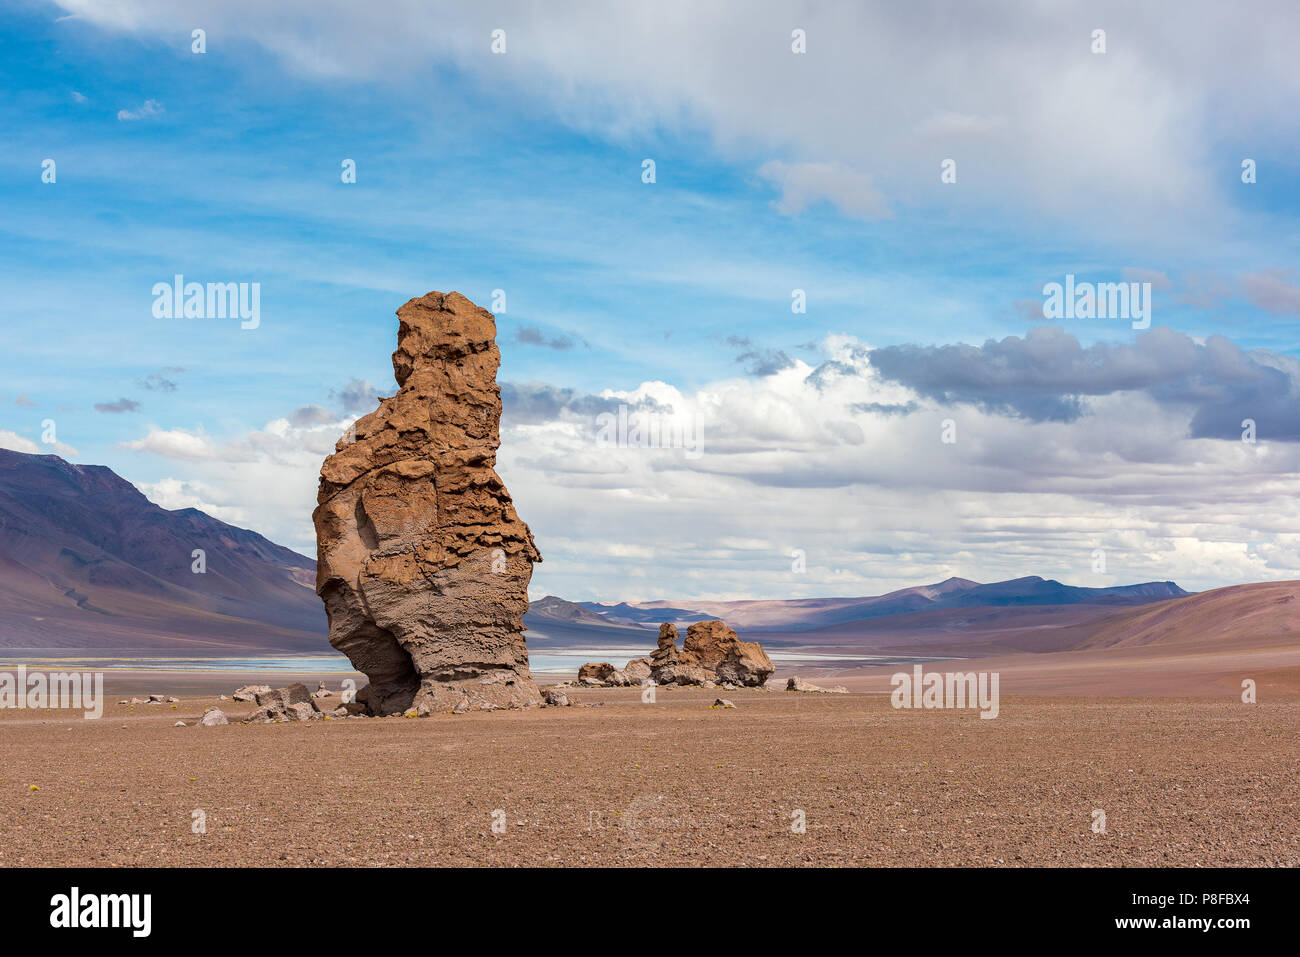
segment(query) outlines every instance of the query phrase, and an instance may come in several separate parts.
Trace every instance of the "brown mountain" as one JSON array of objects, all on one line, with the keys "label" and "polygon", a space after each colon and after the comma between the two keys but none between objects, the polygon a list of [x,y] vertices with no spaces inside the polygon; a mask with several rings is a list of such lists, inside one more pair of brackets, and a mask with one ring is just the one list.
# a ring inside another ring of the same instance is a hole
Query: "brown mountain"
[{"label": "brown mountain", "polygon": [[[324,610],[314,591],[315,562],[256,533],[224,523],[192,508],[170,511],[153,504],[133,486],[105,467],[73,465],[58,457],[0,450],[0,648],[52,648],[204,655],[235,654],[247,651],[328,651]],[[193,572],[195,550],[205,553],[206,573]]]}]

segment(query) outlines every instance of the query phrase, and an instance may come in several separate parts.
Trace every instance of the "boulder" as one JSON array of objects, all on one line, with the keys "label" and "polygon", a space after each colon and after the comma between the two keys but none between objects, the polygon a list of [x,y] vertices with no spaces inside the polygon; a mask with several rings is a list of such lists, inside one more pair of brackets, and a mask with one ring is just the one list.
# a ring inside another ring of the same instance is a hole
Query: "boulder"
[{"label": "boulder", "polygon": [[332,694],[326,687],[324,682],[322,681],[318,683],[318,688],[310,694],[314,698],[321,698],[328,697]]},{"label": "boulder", "polygon": [[688,628],[687,636],[683,644],[683,654],[692,656],[702,667],[713,672],[720,683],[741,686],[760,686],[774,673],[774,665],[759,643],[740,640],[734,631],[719,620],[692,623]]},{"label": "boulder", "polygon": [[229,722],[227,716],[220,709],[214,708],[209,708],[205,712],[197,724],[200,726],[214,726],[227,725]]},{"label": "boulder", "polygon": [[310,693],[305,685],[301,683],[295,683],[282,688],[255,692],[255,702],[260,707],[283,711],[294,705],[305,704],[310,707],[312,699]]},{"label": "boulder", "polygon": [[634,683],[626,673],[607,663],[590,663],[582,665],[579,670],[578,679],[579,683],[595,687],[605,686],[622,687]]},{"label": "boulder", "polygon": [[254,702],[256,693],[263,692],[271,692],[270,685],[247,685],[233,691],[232,699],[238,702]]},{"label": "boulder", "polygon": [[717,698],[711,707],[714,708],[736,708],[733,702],[727,699]]},{"label": "boulder", "polygon": [[544,698],[547,705],[558,707],[569,707],[571,703],[568,697],[564,692],[552,687],[544,690]]},{"label": "boulder", "polygon": [[645,657],[629,661],[623,670],[629,684],[640,685],[652,678],[652,659]]},{"label": "boulder", "polygon": [[442,713],[466,699],[475,706],[485,702],[507,707],[541,703],[542,697],[529,671],[522,622],[533,564],[541,560],[527,525],[517,516],[507,489],[495,471],[502,400],[495,376],[500,362],[494,316],[457,293],[432,292],[399,308],[397,346],[392,358],[398,392],[358,421],[322,465],[315,521],[318,543],[317,589],[329,617],[329,639],[370,681],[357,697],[375,714],[400,713],[423,702]]}]

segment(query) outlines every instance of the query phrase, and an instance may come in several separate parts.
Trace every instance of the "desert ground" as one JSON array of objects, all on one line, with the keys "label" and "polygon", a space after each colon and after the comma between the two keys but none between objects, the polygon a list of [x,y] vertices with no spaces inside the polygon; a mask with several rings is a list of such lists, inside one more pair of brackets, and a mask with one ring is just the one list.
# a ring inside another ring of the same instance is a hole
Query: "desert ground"
[{"label": "desert ground", "polygon": [[[151,676],[136,685],[117,676],[102,720],[90,721],[65,713],[0,711],[0,866],[123,865],[385,866],[862,865],[1296,866],[1300,861],[1299,697],[1262,682],[1259,704],[1247,705],[1231,689],[1195,696],[1010,693],[1004,676],[999,718],[982,721],[975,710],[894,710],[885,693],[811,694],[753,689],[722,692],[736,708],[711,708],[719,691],[659,688],[654,704],[643,703],[639,689],[573,689],[574,707],[434,716],[184,728],[213,704],[235,718],[253,707],[215,699],[220,676],[194,678],[208,690],[187,695]],[[179,705],[116,705],[128,689],[180,694]],[[195,812],[203,812],[207,831],[194,833]],[[1096,811],[1105,811],[1105,832],[1095,832]]]}]

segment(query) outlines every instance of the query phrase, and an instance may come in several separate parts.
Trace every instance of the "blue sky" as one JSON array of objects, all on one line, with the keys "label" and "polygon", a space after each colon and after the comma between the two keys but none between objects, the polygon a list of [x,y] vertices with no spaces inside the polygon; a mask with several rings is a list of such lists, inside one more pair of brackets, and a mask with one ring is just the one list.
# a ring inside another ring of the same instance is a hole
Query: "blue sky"
[{"label": "blue sky", "polygon": [[[1270,504],[1294,466],[1293,438],[1246,453],[1196,429],[1197,395],[1235,388],[1223,364],[1170,392],[1167,370],[1075,389],[1087,412],[1074,422],[1039,422],[1007,398],[1043,383],[999,380],[1000,394],[926,395],[913,378],[883,384],[868,358],[855,368],[863,389],[835,408],[877,404],[876,391],[894,389],[916,413],[975,421],[985,444],[960,463],[936,463],[930,425],[846,418],[824,436],[827,397],[807,377],[854,342],[864,349],[969,343],[972,364],[1003,362],[978,347],[1040,327],[1041,286],[1071,273],[1088,280],[1155,279],[1153,322],[1197,343],[1221,335],[1242,356],[1265,349],[1268,364],[1297,359],[1297,145],[1286,94],[1296,86],[1281,50],[1297,19],[1269,4],[1247,25],[1109,12],[975,24],[945,34],[883,5],[844,25],[811,26],[804,60],[789,52],[789,27],[828,16],[814,4],[725,5],[707,22],[684,6],[612,14],[575,2],[541,25],[524,5],[502,4],[438,20],[393,3],[364,18],[344,5],[306,5],[276,21],[253,4],[159,4],[140,0],[104,12],[76,2],[11,4],[0,19],[0,279],[5,289],[0,444],[112,467],[166,507],[196,505],[311,554],[312,464],[332,437],[298,434],[293,411],[318,406],[346,425],[345,390],[359,379],[390,395],[396,307],[428,290],[457,290],[484,306],[502,288],[508,305],[498,318],[503,384],[643,399],[664,385],[674,406],[708,419],[717,452],[700,467],[666,451],[637,461],[570,468],[553,457],[590,426],[570,407],[542,423],[506,411],[501,471],[548,559],[534,583],[570,598],[869,593],[959,573],[978,579],[1036,573],[1074,580],[1098,540],[1115,554],[1107,581],[1173,577],[1190,588],[1289,574],[1300,565],[1291,522]],[[191,280],[260,282],[261,324],[153,317],[151,287],[179,273]],[[1115,430],[1127,394],[1149,404],[1160,447],[1143,452]],[[1083,348],[1138,339],[1123,320],[1056,323]],[[855,463],[836,443],[861,434],[900,457],[892,474],[879,450],[829,481],[821,460]],[[1256,523],[1214,497],[1229,480],[1270,520]],[[1055,450],[1037,485],[999,475],[987,457],[1023,478],[1045,442]],[[824,560],[791,580],[788,554],[803,537]],[[872,530],[878,511],[940,523]],[[915,500],[913,470],[954,475]],[[1094,18],[1110,24],[1107,54],[1087,50]],[[1079,463],[1089,455],[1120,462],[1104,481]],[[510,53],[490,54],[490,24],[511,35]],[[894,40],[877,65],[857,65],[881,36]],[[1281,416],[1294,397],[1286,385],[1264,403]],[[191,53],[190,28],[207,24],[207,53]],[[958,183],[939,183],[940,160],[957,157]],[[838,528],[845,508],[859,508],[860,535]],[[1072,543],[1055,528],[1095,514]],[[1197,49],[1221,54],[1190,82]],[[908,559],[873,566],[854,557],[869,551]],[[1024,44],[1023,78],[1000,75]],[[765,408],[767,419],[728,418],[725,410]],[[1258,162],[1258,183],[1240,182],[1245,156]],[[40,442],[44,420],[55,420],[59,447]],[[790,313],[794,288],[808,294],[807,315]],[[357,183],[340,182],[341,161],[356,161]],[[57,182],[41,182],[44,159],[56,160]],[[656,161],[656,183],[640,179],[645,157]],[[955,23],[972,14],[934,5]],[[96,411],[127,398],[134,411]],[[1143,480],[1166,495],[1134,493]]]}]

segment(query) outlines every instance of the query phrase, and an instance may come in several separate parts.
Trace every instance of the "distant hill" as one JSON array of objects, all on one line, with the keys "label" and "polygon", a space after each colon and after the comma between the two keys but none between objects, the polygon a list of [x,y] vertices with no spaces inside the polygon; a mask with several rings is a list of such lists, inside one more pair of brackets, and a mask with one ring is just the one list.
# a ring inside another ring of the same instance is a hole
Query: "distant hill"
[{"label": "distant hill", "polygon": [[[548,596],[530,603],[528,613],[534,618],[574,624],[581,624],[607,626],[612,623],[608,618],[589,610],[582,605],[553,596]],[[639,629],[640,625],[633,625]]]},{"label": "distant hill", "polygon": [[[315,562],[256,533],[224,523],[195,509],[163,510],[107,467],[74,465],[58,457],[0,450],[0,648],[59,648],[153,651],[175,654],[229,654],[247,650],[328,651],[326,617],[314,590]],[[205,552],[206,574],[191,570],[196,548]]]},{"label": "distant hill", "polygon": [[959,608],[1057,606],[1081,604],[1111,606],[1137,605],[1189,595],[1173,582],[1152,582],[1134,585],[1093,588],[1071,586],[1036,576],[1030,576],[986,585],[955,577],[935,584],[909,587],[875,597],[721,601],[657,601],[611,604],[584,602],[581,606],[612,621],[633,621],[646,623],[694,621],[720,617],[736,628],[752,632],[776,631],[783,632],[811,630],[867,620]]},{"label": "distant hill", "polygon": [[1220,651],[1245,647],[1254,648],[1272,645],[1295,645],[1300,638],[1300,581],[1283,581],[1245,584],[1212,590],[1180,599],[1153,604],[1111,615],[1081,632],[1081,640],[1074,646],[1078,650],[1121,648],[1150,648],[1161,651],[1176,647],[1180,650],[1204,649]]}]

